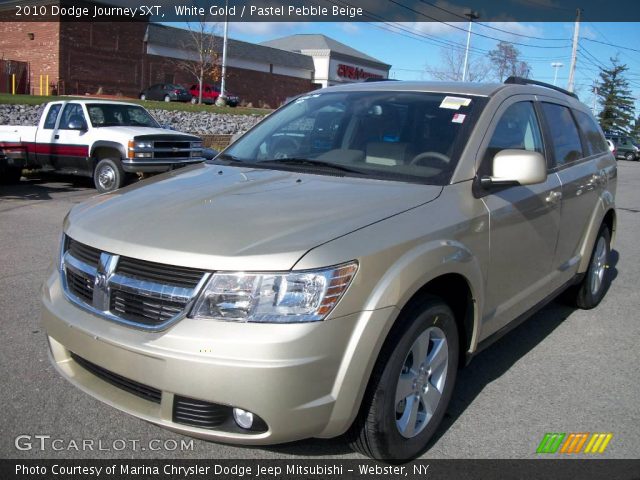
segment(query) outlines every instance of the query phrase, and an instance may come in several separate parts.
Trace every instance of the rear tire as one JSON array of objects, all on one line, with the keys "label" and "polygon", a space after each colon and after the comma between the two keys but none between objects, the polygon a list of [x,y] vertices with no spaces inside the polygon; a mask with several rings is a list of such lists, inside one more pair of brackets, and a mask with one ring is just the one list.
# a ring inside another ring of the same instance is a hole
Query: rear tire
[{"label": "rear tire", "polygon": [[145,94],[141,94],[140,96],[140,100],[144,100],[142,101],[146,100],[146,96]]},{"label": "rear tire", "polygon": [[166,102],[170,102],[171,100],[170,96],[169,95],[165,95],[164,100]]},{"label": "rear tire", "polygon": [[11,184],[15,184],[19,182],[21,178],[22,174],[22,168],[16,167],[4,166],[0,166],[0,184],[8,185]]},{"label": "rear tire", "polygon": [[636,159],[635,154],[631,152],[627,152],[629,153],[625,154],[625,159],[628,161],[632,161]]},{"label": "rear tire", "polygon": [[125,184],[126,176],[125,172],[123,170],[119,159],[104,158],[98,162],[95,168],[93,177],[95,187],[99,193],[105,193],[114,191],[120,188]]},{"label": "rear tire", "polygon": [[602,225],[595,242],[586,274],[579,284],[568,290],[566,298],[575,306],[582,309],[592,309],[598,305],[608,290],[610,283],[610,277],[608,273],[608,262],[610,255],[610,242],[611,236],[607,225]]},{"label": "rear tire", "polygon": [[191,104],[196,104],[198,103],[198,99],[196,97],[192,97],[191,100]]},{"label": "rear tire", "polygon": [[373,371],[359,412],[347,435],[351,447],[364,455],[377,459],[396,462],[416,458],[426,450],[444,415],[452,394],[457,372],[459,354],[458,331],[454,316],[450,308],[438,297],[428,296],[415,303],[402,314],[386,340]]}]

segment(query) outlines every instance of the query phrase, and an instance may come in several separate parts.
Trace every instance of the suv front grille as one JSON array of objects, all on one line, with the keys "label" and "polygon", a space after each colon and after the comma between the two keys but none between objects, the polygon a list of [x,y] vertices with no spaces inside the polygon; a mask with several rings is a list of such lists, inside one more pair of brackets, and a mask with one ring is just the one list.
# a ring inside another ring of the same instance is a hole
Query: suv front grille
[{"label": "suv front grille", "polygon": [[135,322],[142,323],[148,325],[158,325],[163,323],[180,314],[186,305],[182,302],[176,302],[160,299],[149,299],[142,296],[133,294],[113,288],[111,292],[110,306],[110,310],[122,318]]},{"label": "suv front grille", "polygon": [[93,297],[93,290],[94,278],[88,275],[71,270],[67,270],[67,284],[70,291],[77,296],[86,302],[91,304]]},{"label": "suv front grille", "polygon": [[166,327],[186,315],[200,289],[211,274],[203,270],[163,264],[114,255],[80,243],[67,237],[64,243],[62,266],[65,292],[70,300],[96,314],[111,320],[150,330],[158,330]]},{"label": "suv front grille", "polygon": [[68,237],[68,241],[67,248],[70,253],[76,258],[92,266],[97,267],[100,257],[100,251],[94,248],[80,243]]},{"label": "suv front grille", "polygon": [[126,257],[121,257],[116,268],[116,272],[134,278],[139,278],[165,284],[169,284],[186,288],[195,288],[198,284],[206,272],[204,271],[188,268],[143,261]]}]

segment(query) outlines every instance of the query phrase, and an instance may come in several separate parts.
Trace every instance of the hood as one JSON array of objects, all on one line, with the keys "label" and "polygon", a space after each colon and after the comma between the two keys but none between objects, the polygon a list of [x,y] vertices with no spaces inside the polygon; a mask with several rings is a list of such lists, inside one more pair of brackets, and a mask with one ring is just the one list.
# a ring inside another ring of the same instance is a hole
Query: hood
[{"label": "hood", "polygon": [[310,249],[373,223],[433,200],[441,193],[443,187],[367,179],[306,174],[291,172],[201,164],[179,171],[174,171],[113,193],[98,196],[74,208],[65,220],[65,232],[74,239],[104,251],[145,260],[211,270],[239,270],[250,271],[289,270]]},{"label": "hood", "polygon": [[186,139],[190,139],[199,140],[199,138],[192,135],[186,134],[176,131],[160,128],[155,128],[135,126],[110,126],[106,127],[98,127],[97,130],[102,131],[111,135],[116,136],[120,139],[124,139],[125,142],[134,138],[134,137],[149,136],[162,136],[183,137]]}]

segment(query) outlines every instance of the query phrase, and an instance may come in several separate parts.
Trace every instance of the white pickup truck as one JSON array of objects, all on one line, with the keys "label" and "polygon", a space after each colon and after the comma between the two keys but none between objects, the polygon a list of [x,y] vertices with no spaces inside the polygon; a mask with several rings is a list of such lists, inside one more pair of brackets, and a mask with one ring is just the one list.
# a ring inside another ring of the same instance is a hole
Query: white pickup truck
[{"label": "white pickup truck", "polygon": [[21,126],[0,126],[0,182],[9,183],[19,180],[22,168],[46,170],[92,177],[98,192],[108,192],[119,188],[125,184],[128,177],[136,173],[161,172],[204,160],[202,141],[199,137],[162,128],[146,109],[136,104],[88,99],[50,102],[46,106],[37,127]]}]

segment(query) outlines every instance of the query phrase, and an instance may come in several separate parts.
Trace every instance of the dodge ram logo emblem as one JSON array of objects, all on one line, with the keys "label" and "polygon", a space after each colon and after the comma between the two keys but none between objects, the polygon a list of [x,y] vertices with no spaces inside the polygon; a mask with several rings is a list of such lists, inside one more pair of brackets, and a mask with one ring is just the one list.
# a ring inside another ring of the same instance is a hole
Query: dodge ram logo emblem
[{"label": "dodge ram logo emblem", "polygon": [[107,278],[106,274],[102,273],[98,273],[95,278],[94,287],[96,289],[102,289],[106,288],[107,284]]},{"label": "dodge ram logo emblem", "polygon": [[101,253],[96,274],[95,276],[92,303],[94,308],[103,311],[108,311],[110,302],[109,280],[115,271],[119,256],[106,253]]}]

